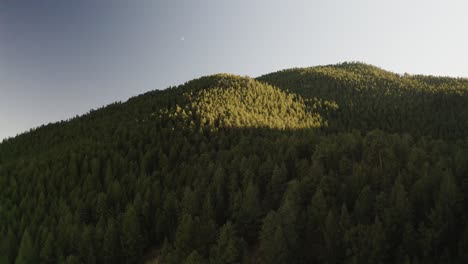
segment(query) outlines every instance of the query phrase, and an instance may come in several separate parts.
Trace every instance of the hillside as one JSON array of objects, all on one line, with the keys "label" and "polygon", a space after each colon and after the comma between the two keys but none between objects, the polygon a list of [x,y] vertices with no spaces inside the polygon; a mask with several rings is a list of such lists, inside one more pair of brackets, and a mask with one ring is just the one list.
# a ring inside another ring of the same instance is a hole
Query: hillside
[{"label": "hillside", "polygon": [[339,108],[336,112],[332,127],[337,131],[346,131],[352,129],[367,131],[374,129],[379,129],[394,133],[409,133],[420,136],[430,136],[436,138],[456,139],[467,135],[468,127],[468,79],[412,75],[400,75],[380,69],[374,66],[361,63],[342,63],[344,64],[304,68],[291,69],[268,74],[257,78],[259,80],[304,96],[310,96],[337,102]]},{"label": "hillside", "polygon": [[363,63],[344,63],[336,65],[291,69],[265,75],[255,79],[226,74],[202,77],[176,87],[154,91],[92,111],[85,115],[35,129],[0,143],[0,263],[142,263],[150,255],[162,263],[468,263],[468,225],[468,79],[396,74]]}]

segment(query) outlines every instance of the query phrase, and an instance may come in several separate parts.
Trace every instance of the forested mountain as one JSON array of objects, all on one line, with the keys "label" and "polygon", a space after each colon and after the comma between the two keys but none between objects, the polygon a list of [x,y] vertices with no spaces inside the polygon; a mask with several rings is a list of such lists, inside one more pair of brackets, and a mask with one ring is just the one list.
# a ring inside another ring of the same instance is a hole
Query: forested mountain
[{"label": "forested mountain", "polygon": [[36,128],[0,144],[0,263],[167,263],[468,263],[468,80],[442,77],[399,75],[362,63],[343,64],[286,70],[265,75],[255,79],[226,74],[203,77],[178,86],[137,96],[124,103],[115,103],[69,120]]},{"label": "forested mountain", "polygon": [[291,69],[265,75],[258,78],[260,80],[304,96],[311,96],[334,101],[339,105],[339,109],[334,114],[332,125],[333,131],[346,131],[352,129],[367,131],[378,129],[393,133],[409,133],[415,136],[430,136],[435,138],[454,139],[466,137],[468,129],[468,114],[467,99],[468,79],[412,75],[399,75],[373,66],[360,63],[345,63],[337,65]]}]

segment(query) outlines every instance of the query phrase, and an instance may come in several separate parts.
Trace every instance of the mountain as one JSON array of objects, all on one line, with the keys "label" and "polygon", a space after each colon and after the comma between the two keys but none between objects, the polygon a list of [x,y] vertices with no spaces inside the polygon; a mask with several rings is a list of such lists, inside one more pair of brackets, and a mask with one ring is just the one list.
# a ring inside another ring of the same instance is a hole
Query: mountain
[{"label": "mountain", "polygon": [[394,133],[409,133],[420,136],[431,136],[435,138],[445,138],[456,139],[467,135],[468,127],[468,112],[467,101],[468,79],[411,75],[400,75],[383,70],[374,66],[361,63],[342,63],[344,64],[305,68],[291,69],[265,75],[258,78],[259,80],[304,96],[311,96],[336,102],[339,107],[332,122],[334,130],[341,131],[356,129],[367,131],[374,129],[379,129]]},{"label": "mountain", "polygon": [[224,74],[202,77],[176,87],[151,92],[95,110],[69,120],[43,126],[2,142],[0,150],[0,263],[204,263],[467,263],[468,240],[468,79],[396,74],[362,63],[343,63],[336,65],[289,69],[253,78]]}]

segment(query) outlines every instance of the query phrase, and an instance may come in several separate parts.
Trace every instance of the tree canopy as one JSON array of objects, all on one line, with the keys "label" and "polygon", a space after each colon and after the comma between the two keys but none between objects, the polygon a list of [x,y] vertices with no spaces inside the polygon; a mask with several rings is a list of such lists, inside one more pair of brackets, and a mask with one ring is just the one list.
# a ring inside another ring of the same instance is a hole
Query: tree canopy
[{"label": "tree canopy", "polygon": [[45,125],[0,143],[0,263],[142,263],[150,252],[157,252],[157,261],[164,263],[467,263],[468,236],[468,80],[433,76],[397,75],[363,63],[344,64],[287,70],[265,75],[256,79],[225,74],[203,77],[178,86],[137,96],[124,103],[118,102],[62,122]]}]

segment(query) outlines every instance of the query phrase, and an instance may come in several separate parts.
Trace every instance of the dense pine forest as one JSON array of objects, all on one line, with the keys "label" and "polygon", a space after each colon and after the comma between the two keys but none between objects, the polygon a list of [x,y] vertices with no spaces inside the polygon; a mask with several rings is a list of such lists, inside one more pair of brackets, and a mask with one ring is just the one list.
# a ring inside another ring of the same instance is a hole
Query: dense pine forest
[{"label": "dense pine forest", "polygon": [[396,74],[362,63],[344,63],[336,65],[290,69],[253,78],[224,74],[203,77],[176,87],[148,92],[124,102],[115,103],[68,120],[39,127],[0,143],[0,263],[344,263],[468,263],[468,79]]}]

